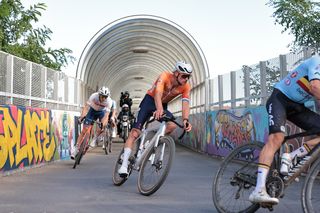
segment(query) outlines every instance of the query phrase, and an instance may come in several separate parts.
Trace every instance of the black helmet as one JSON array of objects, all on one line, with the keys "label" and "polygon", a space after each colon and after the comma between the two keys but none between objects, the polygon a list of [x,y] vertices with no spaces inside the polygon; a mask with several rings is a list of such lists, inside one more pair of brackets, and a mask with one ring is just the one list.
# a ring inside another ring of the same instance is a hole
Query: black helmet
[{"label": "black helmet", "polygon": [[124,95],[127,95],[129,98],[129,94],[130,95],[128,91],[126,91],[125,90]]}]

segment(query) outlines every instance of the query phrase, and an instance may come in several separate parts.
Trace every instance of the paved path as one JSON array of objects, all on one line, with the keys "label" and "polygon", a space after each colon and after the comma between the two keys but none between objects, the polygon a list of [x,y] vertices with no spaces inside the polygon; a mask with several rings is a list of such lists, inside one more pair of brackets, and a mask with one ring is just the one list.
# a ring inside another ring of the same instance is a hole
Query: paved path
[{"label": "paved path", "polygon": [[[169,175],[163,186],[154,194],[148,197],[140,195],[137,189],[137,172],[134,172],[127,182],[123,185],[119,187],[113,185],[111,177],[114,163],[123,143],[114,143],[114,152],[107,156],[103,152],[101,147],[97,147],[85,156],[80,166],[72,170],[73,161],[69,160],[56,162],[44,167],[32,169],[22,172],[0,178],[0,212],[3,213],[41,213],[45,212],[47,213],[64,212],[68,213],[77,212],[81,213],[90,212],[112,212],[125,213],[129,212],[150,213],[165,213],[170,212],[196,213],[217,212],[213,204],[211,194],[212,180],[219,165],[220,161],[216,159],[196,153],[178,145],[173,166]],[[280,204],[275,208],[274,212],[301,213],[302,211],[300,204],[301,183],[297,183],[289,188],[284,199],[282,199]],[[270,212],[266,210],[260,210],[257,212]]]}]

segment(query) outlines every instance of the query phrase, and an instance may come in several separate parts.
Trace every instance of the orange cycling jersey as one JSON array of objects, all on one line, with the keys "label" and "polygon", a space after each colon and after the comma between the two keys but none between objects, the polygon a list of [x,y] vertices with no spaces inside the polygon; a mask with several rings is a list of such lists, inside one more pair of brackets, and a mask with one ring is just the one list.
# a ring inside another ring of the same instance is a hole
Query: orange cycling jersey
[{"label": "orange cycling jersey", "polygon": [[163,93],[162,98],[162,103],[167,103],[171,101],[172,99],[181,94],[182,94],[182,100],[185,101],[189,101],[189,95],[191,87],[189,83],[184,84],[186,85],[177,86],[173,86],[173,79],[177,78],[175,77],[173,73],[167,72],[163,72],[158,78],[153,85],[152,88],[147,91],[147,92],[150,96],[154,97],[156,92],[161,92]]}]

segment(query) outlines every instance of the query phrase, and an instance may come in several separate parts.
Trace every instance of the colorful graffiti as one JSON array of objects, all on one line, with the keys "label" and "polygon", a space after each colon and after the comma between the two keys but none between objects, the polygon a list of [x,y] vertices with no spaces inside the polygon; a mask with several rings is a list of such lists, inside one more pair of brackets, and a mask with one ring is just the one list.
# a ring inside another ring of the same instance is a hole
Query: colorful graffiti
[{"label": "colorful graffiti", "polygon": [[75,136],[74,127],[74,117],[79,115],[79,113],[59,111],[60,110],[52,110],[52,122],[54,129],[54,134],[56,138],[57,148],[57,156],[58,154],[60,159],[69,159],[70,153],[71,155],[71,150],[74,149],[74,140]]},{"label": "colorful graffiti", "polygon": [[225,110],[222,110],[217,113],[215,120],[215,144],[217,148],[224,148],[232,150],[239,145],[250,142],[256,140],[256,132],[251,112],[249,111],[245,113],[245,114],[241,116],[237,116]]},{"label": "colorful graffiti", "polygon": [[8,105],[0,105],[0,171],[6,171],[51,161],[53,159],[56,148],[55,139],[51,133],[51,116],[49,110],[45,109],[26,107],[20,107]]}]

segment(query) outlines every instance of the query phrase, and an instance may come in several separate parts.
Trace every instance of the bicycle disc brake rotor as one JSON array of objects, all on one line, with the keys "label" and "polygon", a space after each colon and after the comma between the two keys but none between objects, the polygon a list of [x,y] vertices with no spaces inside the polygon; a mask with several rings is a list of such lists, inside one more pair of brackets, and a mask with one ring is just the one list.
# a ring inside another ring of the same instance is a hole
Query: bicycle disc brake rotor
[{"label": "bicycle disc brake rotor", "polygon": [[268,194],[272,197],[274,197],[278,198],[283,196],[284,192],[284,183],[282,179],[278,176],[273,176],[275,177],[269,176],[267,180],[266,186]]}]

